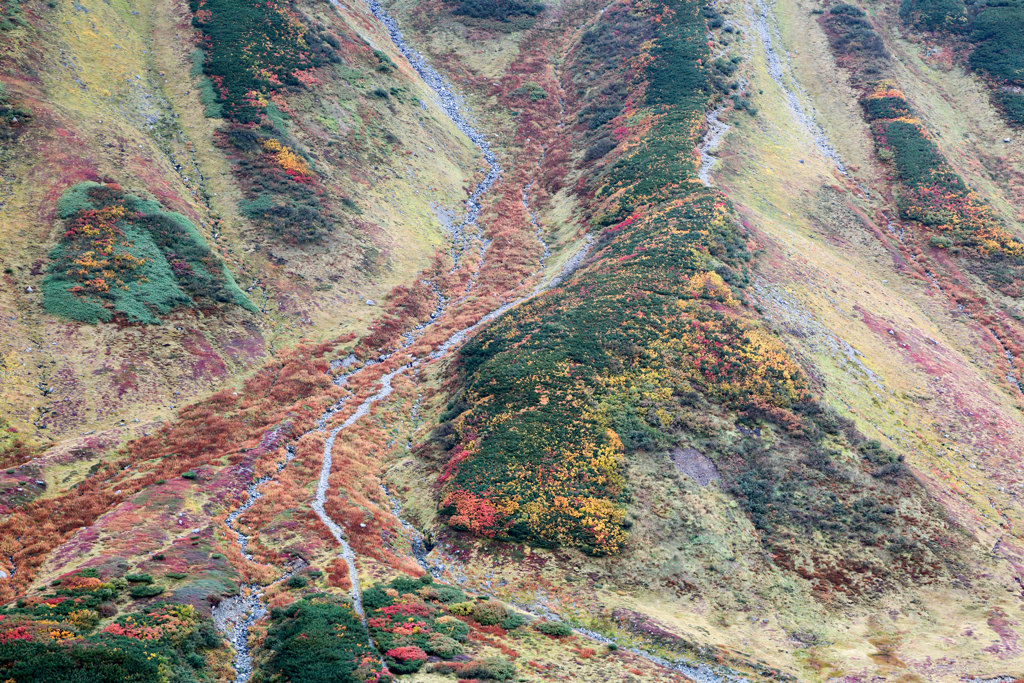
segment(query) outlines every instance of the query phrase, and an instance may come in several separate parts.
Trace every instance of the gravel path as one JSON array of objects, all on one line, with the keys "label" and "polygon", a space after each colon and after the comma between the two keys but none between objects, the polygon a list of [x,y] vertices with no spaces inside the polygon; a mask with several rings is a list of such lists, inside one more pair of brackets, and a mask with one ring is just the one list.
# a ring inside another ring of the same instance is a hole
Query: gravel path
[{"label": "gravel path", "polygon": [[328,528],[342,549],[341,554],[348,566],[350,579],[352,585],[350,593],[353,601],[353,607],[365,624],[365,615],[362,605],[361,592],[355,554],[345,537],[343,530],[326,512],[324,507],[329,486],[329,477],[333,462],[332,451],[335,440],[339,432],[351,426],[357,421],[368,414],[373,404],[387,397],[393,391],[391,382],[395,376],[407,370],[409,366],[404,366],[381,377],[381,387],[377,393],[365,399],[349,417],[339,426],[334,428],[325,442],[322,466],[312,507],[319,518]]},{"label": "gravel path", "polygon": [[698,177],[705,186],[710,186],[709,173],[718,160],[712,153],[717,150],[721,142],[731,127],[718,118],[726,110],[727,106],[723,105],[705,114],[708,130],[699,146],[700,156],[700,166]]},{"label": "gravel path", "polygon": [[[459,257],[464,250],[469,247],[472,239],[466,232],[469,227],[475,233],[479,232],[477,222],[480,208],[479,199],[489,191],[502,172],[495,155],[484,136],[475,127],[470,120],[468,110],[462,98],[454,92],[450,85],[433,67],[428,64],[421,53],[413,50],[407,45],[395,20],[389,16],[377,0],[367,0],[367,6],[387,31],[393,43],[423,81],[435,94],[438,106],[460,131],[464,134],[480,149],[487,167],[484,179],[477,184],[466,203],[466,211],[461,223],[450,225],[450,234],[453,240],[453,270],[458,268]],[[337,0],[332,0],[334,4],[341,6]]]},{"label": "gravel path", "polygon": [[[367,0],[368,8],[387,30],[395,45],[436,96],[438,105],[462,133],[480,148],[487,167],[487,173],[467,199],[465,215],[460,223],[449,222],[446,226],[452,240],[454,268],[458,268],[458,257],[476,240],[482,252],[486,251],[488,242],[479,236],[478,217],[481,197],[492,188],[502,172],[488,143],[470,122],[462,101],[438,72],[426,63],[421,54],[410,49],[405,43],[396,23],[375,0]],[[413,361],[381,377],[379,391],[364,400],[342,424],[333,428],[325,442],[322,464],[312,508],[334,537],[349,568],[353,607],[366,624],[356,558],[343,530],[325,510],[330,474],[333,464],[332,450],[337,435],[370,413],[373,404],[385,399],[393,392],[392,381],[396,376],[419,366],[420,361]],[[267,613],[261,586],[248,585],[246,593],[223,601],[214,611],[214,621],[236,648],[235,669],[237,683],[248,681],[252,674],[252,658],[247,643],[250,626]],[[586,235],[584,244],[565,264],[557,277],[548,283],[541,283],[531,294],[504,305],[454,334],[429,355],[428,360],[437,360],[458,348],[473,332],[512,308],[557,285],[579,267],[594,243],[593,236]],[[249,537],[235,526],[236,522],[262,495],[258,489],[274,478],[267,476],[247,486],[248,500],[228,517],[227,524],[237,535],[236,541],[247,560],[254,560],[248,549]],[[684,673],[700,683],[722,683],[743,680],[730,675],[718,676],[705,667],[692,667],[671,663],[639,650],[631,651],[658,664]],[[410,536],[415,558],[425,566],[427,551],[421,533],[402,518],[400,503],[384,488],[396,516]],[[429,325],[441,318],[449,302],[438,293],[438,305],[430,321],[406,336],[406,347]],[[523,190],[523,201],[544,248],[541,266],[551,253],[541,236],[542,231],[530,207],[528,193],[532,183]],[[356,374],[387,360],[390,356],[384,355],[336,378],[335,383],[340,385]],[[343,408],[347,399],[342,399],[325,411],[317,422],[316,430],[324,430],[329,420]],[[351,356],[331,364],[333,369],[347,369],[358,361]],[[613,642],[599,634],[577,629],[581,635],[603,643]],[[289,457],[277,467],[279,473],[294,456],[293,446],[288,446]],[[298,569],[294,568],[278,580],[284,581]],[[332,4],[343,7],[337,0],[332,0]]]},{"label": "gravel path", "polygon": [[551,251],[547,244],[543,238],[543,229],[540,225],[537,217],[530,207],[528,191],[533,187],[535,181],[532,181],[522,189],[522,201],[524,208],[527,212],[531,225],[534,227],[537,241],[543,249],[543,253],[539,258],[539,269],[543,271],[546,259],[551,256]]},{"label": "gravel path", "polygon": [[[241,594],[224,600],[213,609],[213,620],[218,629],[224,632],[236,651],[234,662],[237,683],[245,683],[252,674],[252,656],[247,642],[251,626],[266,614],[266,607],[263,600],[264,588],[256,584],[247,584]],[[254,556],[247,551],[250,537],[235,526],[236,521],[263,496],[259,489],[275,477],[267,475],[253,482],[246,487],[248,498],[244,504],[227,516],[225,523],[236,535],[236,541],[244,557],[254,563]],[[275,448],[283,435],[280,427],[266,432],[259,447]],[[288,445],[286,459],[277,465],[277,473],[281,472],[295,456],[294,446]],[[294,567],[280,578],[277,582],[287,580],[299,567]]]}]

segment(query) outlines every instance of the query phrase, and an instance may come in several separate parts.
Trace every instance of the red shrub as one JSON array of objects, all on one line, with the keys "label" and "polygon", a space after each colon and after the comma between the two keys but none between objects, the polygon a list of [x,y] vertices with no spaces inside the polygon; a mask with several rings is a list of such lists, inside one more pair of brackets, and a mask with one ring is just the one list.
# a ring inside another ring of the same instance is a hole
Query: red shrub
[{"label": "red shrub", "polygon": [[427,654],[421,649],[414,646],[406,646],[391,649],[386,652],[386,656],[401,662],[407,662],[421,660],[426,662]]}]

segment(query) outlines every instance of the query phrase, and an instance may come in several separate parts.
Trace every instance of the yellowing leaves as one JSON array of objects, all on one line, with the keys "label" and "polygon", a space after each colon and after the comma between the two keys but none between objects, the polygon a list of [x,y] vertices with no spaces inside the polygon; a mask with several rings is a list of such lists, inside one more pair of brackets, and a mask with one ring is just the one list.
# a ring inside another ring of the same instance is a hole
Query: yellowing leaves
[{"label": "yellowing leaves", "polygon": [[561,496],[557,495],[546,501],[536,500],[527,505],[525,509],[526,517],[531,528],[536,529],[542,537],[560,545],[578,545],[580,538],[584,538],[601,553],[616,553],[624,548],[627,536],[621,525],[625,516],[623,509],[604,499]]},{"label": "yellowing leaves", "polygon": [[294,175],[304,176],[312,176],[312,171],[302,158],[290,149],[274,139],[268,139],[263,141],[263,148],[272,155],[277,163],[287,172]]},{"label": "yellowing leaves", "polygon": [[719,274],[713,271],[696,274],[690,278],[687,290],[697,298],[710,298],[717,299],[734,309],[739,306],[739,302],[732,296],[732,291]]}]

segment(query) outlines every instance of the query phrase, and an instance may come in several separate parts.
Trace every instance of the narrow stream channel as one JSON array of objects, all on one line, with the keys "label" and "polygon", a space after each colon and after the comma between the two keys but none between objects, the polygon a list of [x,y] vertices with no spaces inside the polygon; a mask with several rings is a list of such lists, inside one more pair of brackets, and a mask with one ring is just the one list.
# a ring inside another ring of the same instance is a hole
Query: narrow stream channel
[{"label": "narrow stream channel", "polygon": [[[449,232],[453,243],[453,260],[458,268],[458,257],[476,237],[481,243],[481,260],[473,279],[478,274],[488,242],[479,234],[467,235],[467,227],[479,233],[477,222],[481,198],[491,190],[501,173],[496,157],[485,139],[464,116],[462,102],[439,73],[427,64],[421,54],[410,49],[405,43],[394,19],[390,17],[376,0],[368,0],[368,8],[387,30],[393,42],[424,82],[437,95],[439,107],[462,132],[480,149],[489,170],[466,200],[464,219]],[[344,422],[331,430],[325,442],[322,463],[312,508],[334,537],[348,566],[354,611],[365,621],[356,557],[342,528],[325,510],[333,459],[332,450],[337,436],[369,413],[373,405],[392,394],[392,381],[396,376],[419,366],[420,361],[411,359],[408,363],[381,377],[378,391],[364,400]],[[244,683],[251,678],[253,667],[248,638],[251,626],[268,612],[263,598],[264,588],[250,584],[246,593],[224,601],[214,610],[215,621],[236,648],[236,682]],[[584,243],[550,283],[542,283],[530,294],[508,303],[485,315],[476,322],[454,333],[424,360],[428,362],[439,359],[458,348],[475,330],[517,305],[558,284],[581,264],[593,244],[593,236],[586,235]],[[693,666],[672,663],[640,650],[630,650],[651,662],[684,673],[700,683],[721,683],[744,680],[730,674],[720,675],[703,665]],[[249,537],[236,526],[237,520],[261,497],[260,488],[274,478],[267,476],[247,485],[248,500],[225,520],[246,559],[254,561],[248,550]],[[414,555],[421,565],[426,565],[427,550],[421,533],[402,518],[400,504],[382,484],[395,515],[410,536]],[[430,321],[406,335],[405,348],[430,325],[441,319],[449,303],[438,293],[438,306]],[[341,399],[324,412],[313,431],[324,431],[329,420],[343,408],[347,399]],[[390,356],[382,356],[336,378],[337,385],[386,360]],[[529,208],[528,190],[532,183],[523,190],[523,202],[540,239],[540,227]],[[580,635],[602,643],[613,642],[601,635],[577,628]],[[286,446],[288,457],[277,466],[280,473],[294,457],[294,446]],[[346,369],[357,360],[350,357],[331,364]],[[284,581],[301,567],[294,567],[277,580]],[[545,243],[541,266],[550,253]]]}]

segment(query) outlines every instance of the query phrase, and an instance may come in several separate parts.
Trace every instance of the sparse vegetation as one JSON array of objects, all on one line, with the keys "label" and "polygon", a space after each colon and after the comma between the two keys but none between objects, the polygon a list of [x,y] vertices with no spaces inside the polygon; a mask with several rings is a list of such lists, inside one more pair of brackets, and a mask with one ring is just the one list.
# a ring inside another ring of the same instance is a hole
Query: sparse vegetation
[{"label": "sparse vegetation", "polygon": [[18,28],[27,26],[28,24],[21,10],[21,0],[2,0],[2,5],[0,5],[0,32],[12,31]]}]

